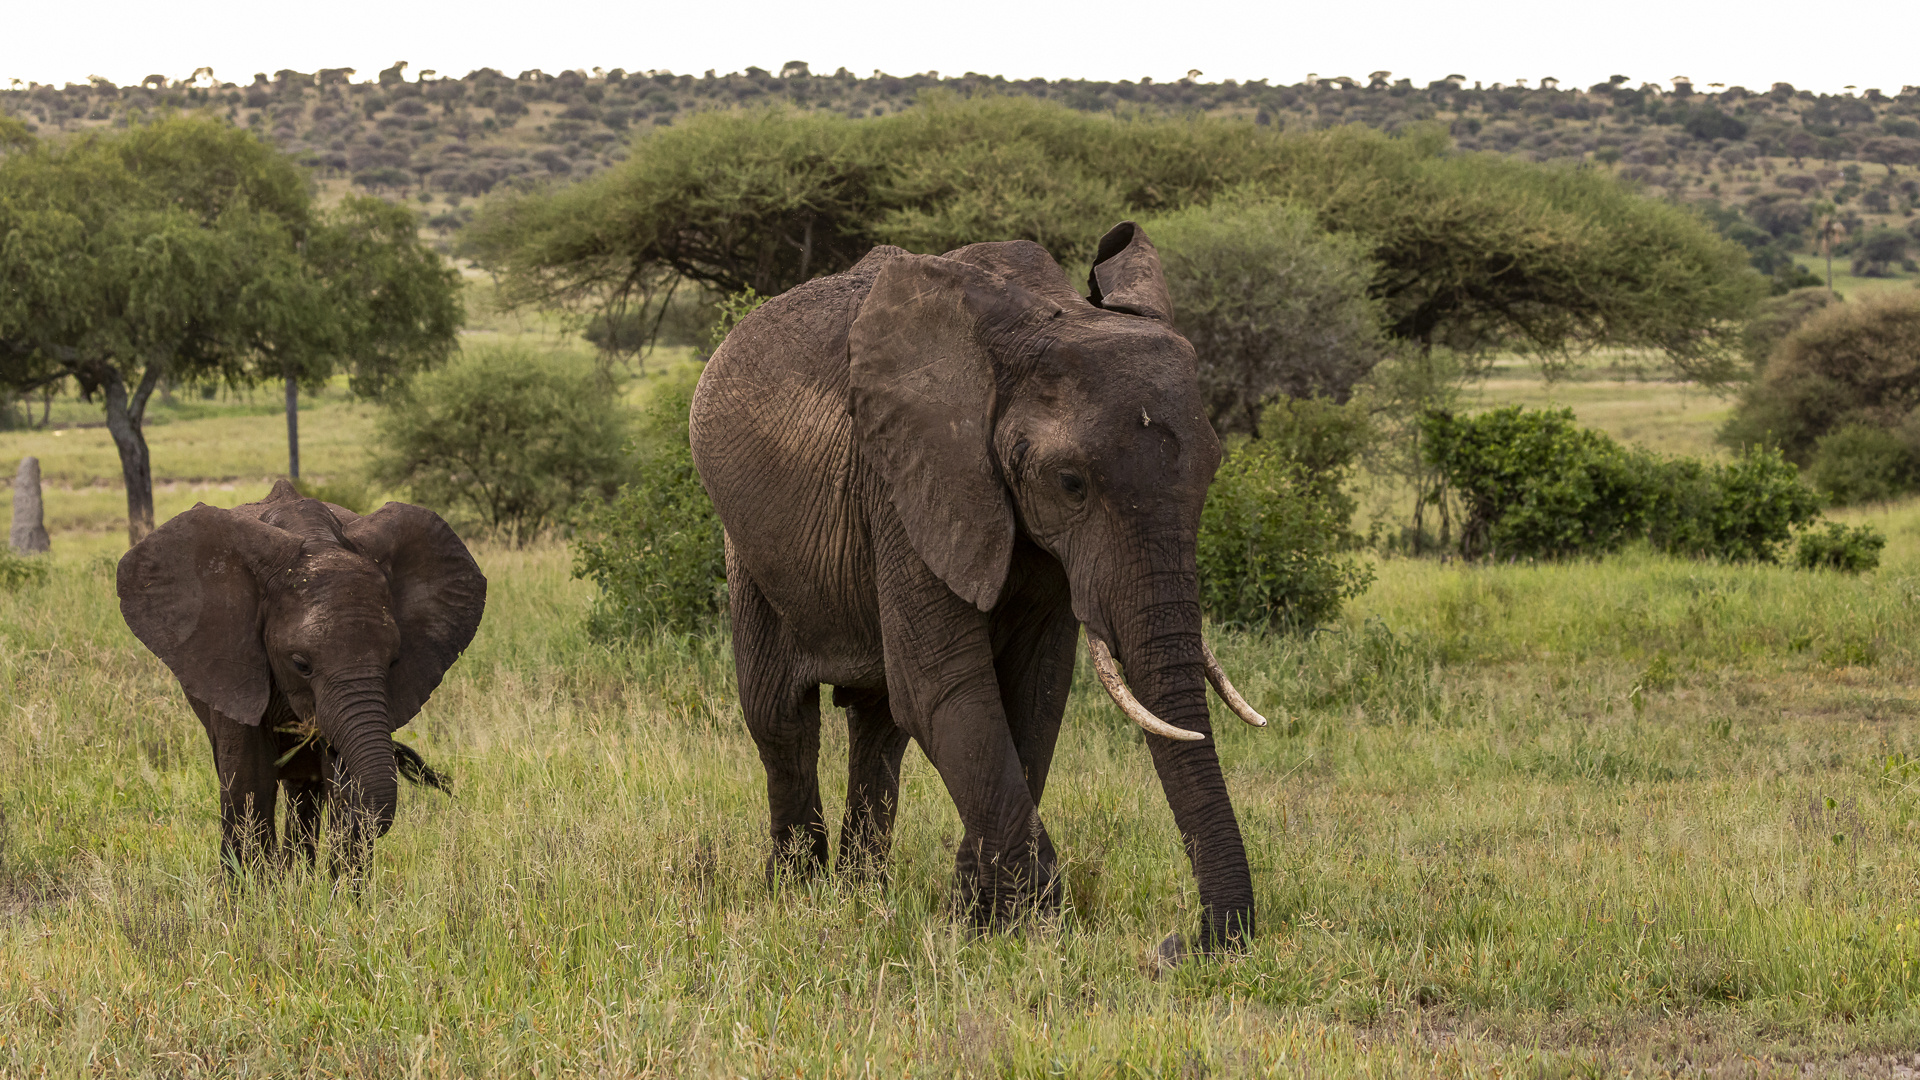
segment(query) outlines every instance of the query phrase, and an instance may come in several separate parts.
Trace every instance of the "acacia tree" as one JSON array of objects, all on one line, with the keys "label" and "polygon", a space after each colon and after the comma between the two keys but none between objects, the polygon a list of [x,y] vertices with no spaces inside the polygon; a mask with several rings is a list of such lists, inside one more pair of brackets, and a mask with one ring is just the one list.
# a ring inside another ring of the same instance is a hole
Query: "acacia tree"
[{"label": "acacia tree", "polygon": [[[380,285],[363,277],[379,260],[356,261],[351,220],[315,218],[306,177],[292,162],[250,134],[205,117],[172,117],[112,135],[96,135],[58,148],[13,138],[14,150],[0,161],[0,382],[18,392],[73,378],[86,398],[99,397],[123,467],[130,541],[137,542],[154,527],[151,462],[143,430],[146,405],[163,380],[221,379],[239,385],[282,376],[317,382],[340,350],[381,339],[379,329],[394,320]],[[393,366],[393,355],[420,356],[417,349],[370,353],[375,364]],[[344,257],[315,263],[307,253],[336,251]],[[450,341],[446,319],[427,320]],[[403,327],[397,338],[415,340]]]},{"label": "acacia tree", "polygon": [[271,298],[254,312],[251,339],[257,381],[284,381],[289,452],[289,476],[299,478],[298,400],[301,386],[316,387],[344,366],[354,393],[380,399],[417,372],[440,365],[452,353],[463,316],[458,272],[418,240],[415,215],[408,208],[370,197],[350,197],[319,219],[301,248],[275,266],[280,276],[262,283],[261,296]]},{"label": "acacia tree", "polygon": [[630,160],[572,188],[493,199],[466,233],[469,253],[500,275],[509,296],[521,302],[613,308],[684,276],[730,293],[749,285],[764,295],[846,268],[876,242],[934,253],[977,241],[1031,239],[1069,266],[1089,256],[1091,244],[1119,219],[1158,216],[1244,189],[1306,207],[1324,229],[1363,241],[1377,269],[1367,291],[1382,304],[1389,333],[1423,348],[1518,346],[1549,360],[1570,349],[1599,344],[1659,349],[1683,374],[1713,380],[1734,375],[1738,320],[1765,289],[1741,249],[1680,208],[1644,198],[1610,175],[1454,152],[1438,129],[1394,137],[1356,128],[1288,133],[1237,121],[1115,120],[1032,99],[987,97],[933,102],[871,121],[787,112],[704,115],[636,143]]},{"label": "acacia tree", "polygon": [[208,119],[168,119],[117,135],[91,137],[58,149],[35,144],[11,152],[0,164],[0,377],[17,392],[72,377],[86,397],[102,399],[126,484],[130,540],[137,542],[153,528],[151,464],[142,428],[148,399],[164,377],[247,377],[247,348],[240,331],[259,308],[279,302],[263,295],[259,283],[308,226],[309,200],[304,176],[291,163],[250,135]]}]

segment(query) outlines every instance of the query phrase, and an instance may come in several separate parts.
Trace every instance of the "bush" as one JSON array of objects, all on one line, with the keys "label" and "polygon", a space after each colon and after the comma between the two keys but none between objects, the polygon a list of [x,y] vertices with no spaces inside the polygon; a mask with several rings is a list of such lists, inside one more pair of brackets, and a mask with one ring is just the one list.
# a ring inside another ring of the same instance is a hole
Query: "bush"
[{"label": "bush", "polygon": [[1357,409],[1318,401],[1282,402],[1264,413],[1261,439],[1234,439],[1208,493],[1199,533],[1197,554],[1202,609],[1216,623],[1256,630],[1307,630],[1336,616],[1345,601],[1361,594],[1373,582],[1373,569],[1349,554],[1360,540],[1349,529],[1355,501],[1344,491],[1347,474],[1367,435],[1364,415]]},{"label": "bush", "polygon": [[1856,422],[1904,435],[1920,427],[1920,294],[1905,290],[1887,292],[1819,310],[1785,336],[1773,351],[1762,378],[1744,393],[1733,417],[1721,433],[1722,441],[1735,446],[1764,443],[1778,446],[1791,462],[1809,464],[1821,435]]},{"label": "bush", "polygon": [[1774,562],[1794,529],[1805,526],[1818,517],[1818,499],[1799,478],[1798,469],[1774,450],[1754,446],[1730,464],[1709,464],[1686,458],[1661,459],[1646,453],[1633,454],[1646,485],[1647,538],[1656,549],[1672,555],[1733,561]]},{"label": "bush", "polygon": [[1199,380],[1211,421],[1220,433],[1252,434],[1262,405],[1279,393],[1296,398],[1327,397],[1344,402],[1354,385],[1388,353],[1381,304],[1368,296],[1368,287],[1378,272],[1362,240],[1324,232],[1311,211],[1283,203],[1227,199],[1148,221],[1145,226],[1161,253],[1176,326],[1197,350]]},{"label": "bush", "polygon": [[0,548],[0,591],[14,592],[25,586],[45,583],[49,575],[49,561],[45,558],[21,555],[7,548]]},{"label": "bush", "polygon": [[1877,568],[1886,539],[1870,525],[1849,527],[1837,522],[1827,522],[1824,530],[1810,529],[1800,534],[1794,556],[1794,564],[1805,569],[1833,569],[1848,573],[1857,573]]},{"label": "bush", "polygon": [[1760,301],[1741,333],[1741,349],[1756,375],[1762,374],[1773,351],[1786,336],[1794,331],[1810,317],[1830,304],[1831,299],[1824,285],[1816,287],[1801,287]]},{"label": "bush", "polygon": [[1459,551],[1467,558],[1549,558],[1609,553],[1645,530],[1646,482],[1634,457],[1603,434],[1575,426],[1572,410],[1527,410],[1514,405],[1467,419],[1436,411],[1424,418],[1421,435],[1428,463],[1438,470],[1466,506]]},{"label": "bush", "polygon": [[1808,472],[1813,483],[1835,506],[1888,500],[1914,489],[1918,464],[1913,448],[1891,431],[1866,424],[1852,422],[1817,438]]},{"label": "bush", "polygon": [[661,387],[647,413],[636,447],[641,460],[635,479],[620,489],[617,497],[585,518],[582,529],[588,536],[575,544],[574,577],[593,579],[599,590],[588,615],[588,633],[599,640],[623,640],[661,627],[687,633],[716,625],[725,609],[725,567],[722,526],[694,468],[687,434],[692,385]]},{"label": "bush", "polygon": [[412,499],[447,516],[457,526],[473,526],[518,544],[562,523],[583,499],[612,496],[629,463],[623,448],[628,426],[627,412],[588,358],[562,353],[539,354],[520,346],[471,350],[442,370],[422,376],[382,417],[370,479],[409,491]]},{"label": "bush", "polygon": [[1466,419],[1435,411],[1424,419],[1422,432],[1428,460],[1466,506],[1460,549],[1464,557],[1547,558],[1605,554],[1641,537],[1666,554],[1733,561],[1773,561],[1793,530],[1817,517],[1818,499],[1799,479],[1798,470],[1775,450],[1752,448],[1732,464],[1720,465],[1684,458],[1667,459],[1624,448],[1603,434],[1576,427],[1571,410],[1527,410],[1514,405]]}]

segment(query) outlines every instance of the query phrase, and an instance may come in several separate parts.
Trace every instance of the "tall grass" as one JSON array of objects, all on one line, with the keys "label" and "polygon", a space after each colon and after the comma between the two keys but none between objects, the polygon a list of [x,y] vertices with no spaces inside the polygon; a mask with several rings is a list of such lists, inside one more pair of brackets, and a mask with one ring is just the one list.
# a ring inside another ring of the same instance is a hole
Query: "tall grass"
[{"label": "tall grass", "polygon": [[[404,737],[457,778],[454,797],[410,789],[364,896],[336,895],[324,873],[229,882],[217,861],[214,778],[204,740],[167,672],[126,633],[111,595],[110,558],[68,550],[48,578],[0,599],[0,1073],[151,1075],[1149,1075],[1583,1073],[1665,1063],[1819,1062],[1915,1044],[1920,1016],[1920,732],[1912,699],[1918,509],[1884,516],[1894,540],[1887,568],[1864,578],[1629,556],[1601,564],[1467,568],[1393,559],[1340,625],[1298,640],[1220,635],[1216,648],[1275,726],[1257,732],[1217,716],[1221,751],[1256,871],[1262,931],[1250,951],[1154,975],[1153,944],[1197,919],[1197,894],[1139,736],[1089,684],[1076,686],[1043,810],[1066,864],[1067,908],[1011,934],[975,936],[948,916],[945,904],[958,821],[934,771],[910,751],[890,884],[764,881],[764,779],[738,713],[725,638],[664,636],[608,650],[583,636],[587,592],[561,548],[479,549],[493,586],[481,635]],[[844,734],[830,712],[824,745],[828,821],[839,821]]]}]

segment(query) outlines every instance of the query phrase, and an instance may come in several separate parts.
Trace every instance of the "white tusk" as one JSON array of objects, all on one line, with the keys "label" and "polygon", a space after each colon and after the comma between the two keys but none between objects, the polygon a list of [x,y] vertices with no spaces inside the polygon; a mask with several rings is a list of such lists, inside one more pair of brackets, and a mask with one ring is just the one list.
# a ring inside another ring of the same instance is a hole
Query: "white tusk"
[{"label": "white tusk", "polygon": [[1127,716],[1147,732],[1171,739],[1197,741],[1205,739],[1204,734],[1175,727],[1158,718],[1142,705],[1130,691],[1116,667],[1108,646],[1100,639],[1088,636],[1088,647],[1095,671],[1104,688]]},{"label": "white tusk", "polygon": [[1268,723],[1267,719],[1251,707],[1230,682],[1215,655],[1203,642],[1202,646],[1207,679],[1226,704],[1245,722],[1254,727],[1265,727]]}]

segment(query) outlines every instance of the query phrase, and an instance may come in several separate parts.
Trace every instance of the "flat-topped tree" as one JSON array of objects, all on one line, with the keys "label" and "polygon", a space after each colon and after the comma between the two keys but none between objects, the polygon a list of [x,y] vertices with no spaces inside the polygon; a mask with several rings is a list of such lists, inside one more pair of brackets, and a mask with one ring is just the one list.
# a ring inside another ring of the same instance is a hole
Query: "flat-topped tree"
[{"label": "flat-topped tree", "polygon": [[[87,398],[100,397],[124,472],[130,542],[139,542],[154,526],[151,461],[143,431],[145,406],[161,381],[221,380],[239,386],[275,378],[316,384],[332,372],[336,358],[367,347],[375,384],[445,355],[459,317],[450,271],[423,272],[415,238],[396,238],[392,222],[353,202],[331,215],[314,214],[308,178],[292,161],[252,135],[206,117],[168,119],[55,147],[20,141],[0,162],[0,383],[22,392],[72,377]],[[296,401],[289,393],[290,437]]]}]

